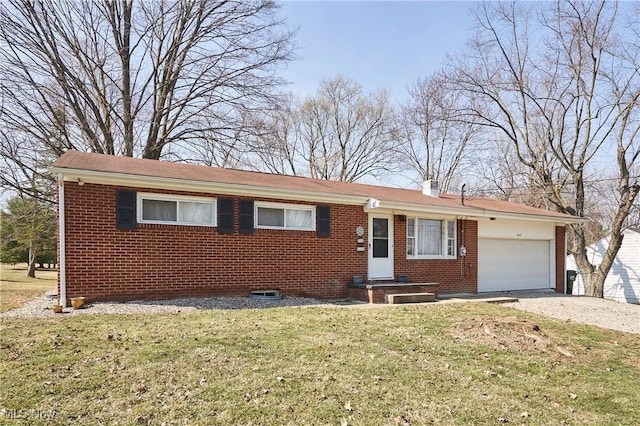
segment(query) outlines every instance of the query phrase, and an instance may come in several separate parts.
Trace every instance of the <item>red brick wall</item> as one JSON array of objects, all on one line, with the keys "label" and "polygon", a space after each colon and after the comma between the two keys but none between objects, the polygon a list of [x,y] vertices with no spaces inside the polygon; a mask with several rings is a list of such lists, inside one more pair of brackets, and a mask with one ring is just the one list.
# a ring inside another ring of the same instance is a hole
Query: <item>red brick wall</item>
[{"label": "red brick wall", "polygon": [[[331,237],[319,238],[315,232],[255,229],[252,235],[238,234],[237,229],[237,198],[235,234],[220,235],[216,228],[196,226],[139,224],[136,230],[127,231],[115,229],[115,195],[117,187],[89,184],[81,186],[67,181],[65,188],[67,298],[84,296],[91,300],[128,300],[144,298],[163,298],[191,296],[230,295],[246,295],[254,289],[279,289],[286,295],[312,296],[322,298],[345,298],[353,275],[367,275],[367,252],[356,252],[355,226],[367,226],[367,215],[361,206],[331,205]],[[217,195],[132,188],[138,191],[212,197]]]},{"label": "red brick wall", "polygon": [[555,231],[555,239],[556,243],[555,248],[556,276],[556,287],[555,289],[556,293],[564,293],[565,289],[565,262],[566,258],[565,235],[565,226],[556,226]]},{"label": "red brick wall", "polygon": [[[296,295],[331,299],[347,297],[349,284],[354,275],[367,276],[367,252],[357,252],[355,228],[360,225],[367,228],[367,215],[361,206],[331,205],[331,237],[319,238],[315,232],[255,229],[252,235],[238,234],[238,201],[236,197],[235,233],[227,235],[219,234],[216,228],[198,226],[139,224],[137,229],[129,231],[115,229],[115,194],[118,187],[90,184],[80,186],[75,183],[65,182],[66,270],[67,299],[84,295],[89,301],[222,295],[246,295],[253,289],[278,289],[286,295]],[[466,257],[448,260],[410,260],[406,258],[406,223],[395,216],[395,274],[408,275],[411,282],[438,282],[440,293],[477,292],[477,221],[464,220]],[[144,188],[127,188],[143,192],[212,197],[218,195],[175,191],[151,190]],[[463,222],[459,220],[457,225],[459,249]],[[256,199],[256,201],[292,202],[281,200]]]},{"label": "red brick wall", "polygon": [[394,219],[394,244],[395,274],[408,275],[410,282],[436,282],[440,284],[439,294],[454,293],[477,293],[477,269],[478,255],[477,251],[478,231],[477,221],[467,220],[458,220],[456,224],[457,228],[457,251],[462,243],[462,233],[464,227],[464,243],[467,250],[465,257],[459,256],[455,259],[407,259],[406,252],[406,221],[402,221],[398,215]]}]

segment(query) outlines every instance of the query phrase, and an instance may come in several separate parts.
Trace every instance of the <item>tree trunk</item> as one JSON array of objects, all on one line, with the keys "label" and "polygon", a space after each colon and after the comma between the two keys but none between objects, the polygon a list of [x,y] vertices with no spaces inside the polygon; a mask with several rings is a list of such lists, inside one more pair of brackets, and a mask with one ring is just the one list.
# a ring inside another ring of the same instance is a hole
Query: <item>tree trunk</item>
[{"label": "tree trunk", "polygon": [[586,274],[582,274],[582,277],[584,289],[584,294],[591,297],[604,298],[604,283],[606,275],[602,274],[600,270],[597,270],[593,272],[587,272]]},{"label": "tree trunk", "polygon": [[592,264],[587,253],[584,233],[584,229],[579,225],[574,225],[569,227],[572,237],[574,247],[569,251],[573,253],[576,265],[582,279],[584,294],[587,296],[603,298],[604,281],[607,275],[602,273],[601,266]]},{"label": "tree trunk", "polygon": [[584,228],[575,225],[572,229],[574,240],[581,238],[582,242],[578,243],[577,251],[572,250],[576,263],[576,265],[581,275],[584,288],[584,294],[588,296],[602,298],[604,297],[604,284],[607,276],[613,264],[614,259],[620,248],[623,240],[623,235],[620,230],[621,226],[614,227],[609,238],[607,249],[603,254],[599,264],[591,263],[588,256],[584,239]]},{"label": "tree trunk", "polygon": [[28,260],[28,268],[27,277],[34,278],[36,278],[35,274],[36,266],[36,253],[32,245],[31,245],[29,249]]}]

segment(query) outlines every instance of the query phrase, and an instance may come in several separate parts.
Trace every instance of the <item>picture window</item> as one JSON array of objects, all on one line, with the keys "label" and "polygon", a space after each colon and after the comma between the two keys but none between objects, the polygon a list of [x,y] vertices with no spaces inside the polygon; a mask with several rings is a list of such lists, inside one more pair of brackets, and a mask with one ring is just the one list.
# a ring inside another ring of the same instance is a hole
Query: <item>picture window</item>
[{"label": "picture window", "polygon": [[139,222],[145,223],[173,224],[207,226],[215,226],[216,222],[216,204],[215,199],[211,199],[198,197],[188,197],[168,196],[157,194],[139,194],[138,198],[139,208]]},{"label": "picture window", "polygon": [[408,258],[456,258],[456,225],[455,220],[448,220],[413,217],[407,218],[407,229],[406,252]]},{"label": "picture window", "polygon": [[315,231],[315,208],[311,206],[280,204],[256,203],[255,225],[257,228],[274,229],[282,229]]}]

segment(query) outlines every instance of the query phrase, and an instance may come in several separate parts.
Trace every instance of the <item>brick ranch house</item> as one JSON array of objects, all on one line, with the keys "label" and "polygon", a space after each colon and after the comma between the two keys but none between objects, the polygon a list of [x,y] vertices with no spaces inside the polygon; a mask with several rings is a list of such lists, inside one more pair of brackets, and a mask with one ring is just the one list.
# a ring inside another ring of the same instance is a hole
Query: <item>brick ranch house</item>
[{"label": "brick ranch house", "polygon": [[474,293],[499,290],[548,289],[565,292],[565,224],[582,220],[559,213],[496,200],[440,194],[429,186],[423,191],[306,178],[68,151],[53,164],[52,170],[58,176],[60,272],[57,294],[63,304],[75,296],[85,296],[89,301],[146,299],[222,295],[247,295],[256,290],[277,289],[283,294],[330,299],[348,298],[354,275],[363,277],[364,284],[401,280],[413,283],[439,283],[439,293]]}]

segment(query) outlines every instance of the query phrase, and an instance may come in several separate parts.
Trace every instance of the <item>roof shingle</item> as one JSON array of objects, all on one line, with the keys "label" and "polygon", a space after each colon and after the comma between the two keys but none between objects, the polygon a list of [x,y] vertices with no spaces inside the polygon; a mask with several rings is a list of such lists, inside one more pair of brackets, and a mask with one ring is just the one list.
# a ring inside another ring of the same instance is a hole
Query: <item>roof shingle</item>
[{"label": "roof shingle", "polygon": [[467,210],[477,209],[485,211],[508,213],[512,214],[556,218],[560,221],[575,220],[573,216],[520,204],[492,199],[475,197],[465,197],[465,203],[463,207],[459,195],[442,194],[437,198],[425,195],[419,190],[370,185],[365,184],[331,181],[250,171],[227,169],[204,166],[81,152],[69,150],[53,163],[53,168],[58,171],[73,170],[108,173],[123,175],[152,177],[199,182],[242,185],[265,188],[280,189],[295,191],[375,198],[387,202],[460,209],[462,214]]}]

